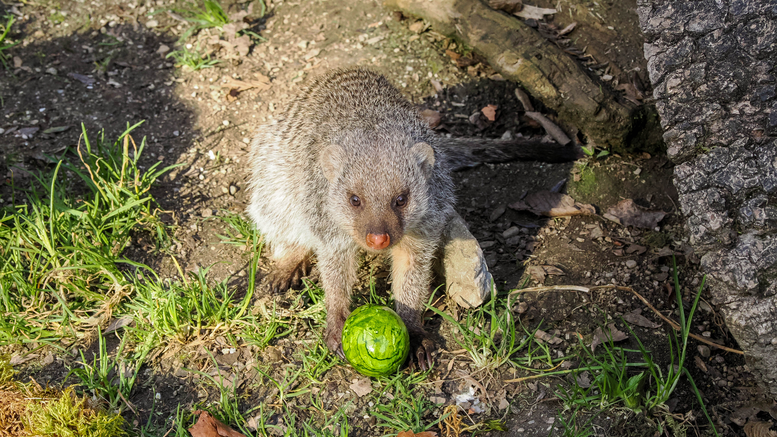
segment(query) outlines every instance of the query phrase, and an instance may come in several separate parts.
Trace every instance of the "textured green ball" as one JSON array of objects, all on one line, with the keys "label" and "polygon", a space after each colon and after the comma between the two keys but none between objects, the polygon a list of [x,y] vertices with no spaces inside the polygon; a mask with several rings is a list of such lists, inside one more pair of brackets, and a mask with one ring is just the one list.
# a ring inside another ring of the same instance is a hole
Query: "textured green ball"
[{"label": "textured green ball", "polygon": [[388,307],[377,305],[364,305],[353,311],[346,321],[342,333],[342,341],[343,351],[350,364],[360,373],[367,376],[384,376],[395,372],[406,360],[410,348],[409,333],[404,323],[397,313]]}]

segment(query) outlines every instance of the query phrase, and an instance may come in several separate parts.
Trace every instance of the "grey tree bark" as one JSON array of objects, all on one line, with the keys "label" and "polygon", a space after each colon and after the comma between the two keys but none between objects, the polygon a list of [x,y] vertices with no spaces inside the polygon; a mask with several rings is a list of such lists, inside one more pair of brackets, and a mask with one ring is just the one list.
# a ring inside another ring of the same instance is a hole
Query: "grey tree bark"
[{"label": "grey tree bark", "polygon": [[724,316],[728,327],[746,354],[748,365],[772,396],[777,399],[777,140],[777,0],[638,0],[639,23],[645,35],[645,55],[670,159],[676,163],[674,181],[679,193],[682,212],[685,216],[691,244],[701,256],[702,266],[707,273],[714,300]]}]

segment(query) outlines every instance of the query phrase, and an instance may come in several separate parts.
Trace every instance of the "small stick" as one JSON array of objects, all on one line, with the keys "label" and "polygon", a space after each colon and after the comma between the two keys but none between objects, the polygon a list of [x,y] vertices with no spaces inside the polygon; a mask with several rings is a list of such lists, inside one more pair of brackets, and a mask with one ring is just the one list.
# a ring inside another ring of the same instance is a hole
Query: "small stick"
[{"label": "small stick", "polygon": [[526,110],[525,115],[540,124],[545,130],[555,141],[563,146],[565,146],[571,142],[571,139],[554,123],[540,113]]}]

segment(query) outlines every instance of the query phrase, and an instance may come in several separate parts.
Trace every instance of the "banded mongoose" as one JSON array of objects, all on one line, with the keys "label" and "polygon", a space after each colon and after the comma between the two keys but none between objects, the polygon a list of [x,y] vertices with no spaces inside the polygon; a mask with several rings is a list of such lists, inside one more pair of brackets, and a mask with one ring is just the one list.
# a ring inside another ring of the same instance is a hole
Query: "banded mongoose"
[{"label": "banded mongoose", "polygon": [[[269,245],[274,266],[268,277],[270,289],[283,292],[306,275],[312,253],[316,255],[327,311],[325,341],[329,349],[342,357],[341,332],[350,310],[352,288],[357,280],[357,253],[361,250],[373,253],[387,253],[392,260],[392,290],[397,310],[411,334],[411,355],[423,370],[431,366],[434,347],[422,325],[422,314],[430,289],[433,257],[441,242],[441,234],[454,209],[454,196],[450,169],[471,164],[471,157],[450,147],[455,141],[438,136],[419,118],[418,111],[385,77],[366,68],[336,69],[318,78],[291,103],[285,117],[274,125],[261,127],[252,142],[249,215]],[[558,159],[545,152],[545,160],[567,160],[573,152],[564,152]],[[536,158],[539,152],[531,150],[525,158]]]}]

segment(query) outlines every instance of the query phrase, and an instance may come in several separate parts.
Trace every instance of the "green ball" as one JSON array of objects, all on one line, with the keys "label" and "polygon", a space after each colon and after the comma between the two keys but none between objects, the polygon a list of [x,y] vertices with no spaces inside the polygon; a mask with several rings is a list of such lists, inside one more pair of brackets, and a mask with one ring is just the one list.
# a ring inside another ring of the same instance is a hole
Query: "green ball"
[{"label": "green ball", "polygon": [[364,305],[353,311],[346,321],[342,333],[342,343],[344,354],[352,366],[360,373],[367,376],[384,376],[395,372],[404,362],[408,355],[410,347],[409,333],[404,323],[397,313],[388,307],[377,305]]}]

